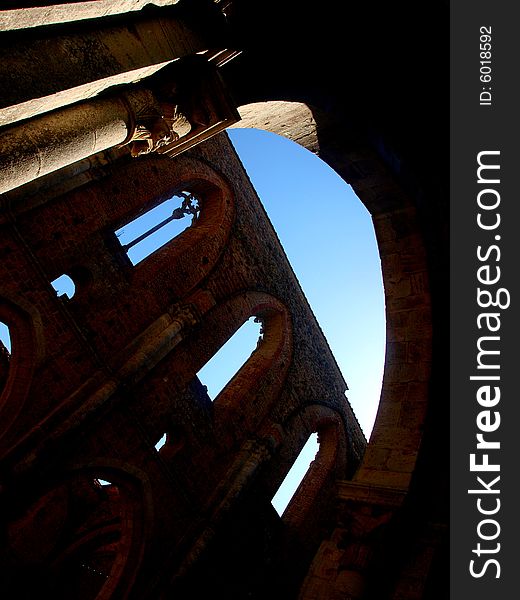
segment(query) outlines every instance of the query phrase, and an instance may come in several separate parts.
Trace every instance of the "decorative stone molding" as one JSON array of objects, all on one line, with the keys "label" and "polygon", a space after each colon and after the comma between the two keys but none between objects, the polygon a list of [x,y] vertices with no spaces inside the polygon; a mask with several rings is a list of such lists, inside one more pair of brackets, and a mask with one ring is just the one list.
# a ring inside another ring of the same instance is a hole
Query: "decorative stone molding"
[{"label": "decorative stone molding", "polygon": [[131,155],[135,157],[155,151],[167,144],[172,144],[189,133],[192,127],[186,116],[181,111],[179,106],[173,102],[159,102],[150,90],[141,90],[139,94],[131,93],[123,94],[122,99],[127,108],[130,119],[128,137],[121,145],[130,144]]},{"label": "decorative stone molding", "polygon": [[113,147],[129,145],[131,154],[135,157],[152,152],[160,151],[175,156],[221,131],[240,118],[214,66],[199,56],[193,56],[167,66],[145,80],[142,85],[131,86],[127,89],[113,88],[114,94],[99,97],[30,119],[26,124],[10,127],[0,132],[0,195],[76,162]]},{"label": "decorative stone molding", "polygon": [[322,543],[314,559],[307,577],[300,592],[299,600],[311,600],[318,589],[320,597],[339,597],[349,600],[359,600],[364,597],[367,584],[367,573],[374,555],[374,551],[387,525],[401,505],[406,495],[405,491],[379,486],[364,485],[351,481],[339,481],[338,486],[338,526],[332,534],[330,539]]},{"label": "decorative stone molding", "polygon": [[[171,155],[178,154],[175,150],[181,138],[186,141],[191,140],[190,146],[207,138],[240,119],[238,112],[232,103],[214,66],[208,63],[206,59],[199,56],[194,56],[169,64],[145,80],[143,89],[138,87],[131,91],[122,95],[122,100],[126,107],[130,118],[127,137],[121,145],[129,144],[132,156],[135,157],[164,148]],[[182,146],[182,151],[189,146]]]},{"label": "decorative stone molding", "polygon": [[177,306],[172,314],[172,319],[180,323],[183,328],[187,328],[195,326],[199,322],[195,314],[195,310],[193,306],[188,304],[189,305],[183,305]]}]

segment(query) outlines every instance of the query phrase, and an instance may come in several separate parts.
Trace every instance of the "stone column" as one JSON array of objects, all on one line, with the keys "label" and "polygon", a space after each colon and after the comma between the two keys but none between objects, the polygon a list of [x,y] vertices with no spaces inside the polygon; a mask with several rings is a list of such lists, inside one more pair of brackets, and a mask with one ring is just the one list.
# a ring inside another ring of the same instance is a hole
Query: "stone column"
[{"label": "stone column", "polygon": [[8,7],[0,10],[0,31],[4,31],[20,29],[97,18],[141,10],[145,6],[152,4],[156,6],[167,6],[177,4],[180,0],[100,0],[88,2],[69,2],[48,0],[48,2],[20,2],[21,7]]},{"label": "stone column", "polygon": [[330,539],[322,543],[312,563],[306,578],[300,591],[299,600],[316,600],[320,598],[341,598],[345,600],[362,600],[365,595],[368,571],[373,557],[374,547],[394,514],[404,500],[405,491],[360,484],[350,481],[342,481],[338,485],[339,522]]},{"label": "stone column", "polygon": [[262,438],[255,440],[246,440],[226,474],[210,499],[204,511],[207,516],[205,526],[200,534],[194,541],[172,578],[172,583],[185,574],[203,555],[215,537],[221,533],[225,519],[247,491],[257,475],[259,468],[274,455],[275,452],[279,447],[283,438],[280,425],[273,425]]},{"label": "stone column", "polygon": [[123,142],[128,134],[128,125],[130,121],[127,109],[118,99],[105,99],[81,104],[35,119],[24,125],[11,128],[0,134],[0,193],[4,193],[39,177],[100,151]]},{"label": "stone column", "polygon": [[162,149],[172,155],[181,152],[226,128],[240,118],[215,68],[200,57],[191,57],[182,62],[165,67],[139,85],[129,87],[120,93],[79,103],[29,120],[21,124],[0,131],[0,193],[5,193],[26,183],[112,147],[129,143],[132,157]]},{"label": "stone column", "polygon": [[4,193],[35,179],[99,152],[120,144],[133,143],[132,153],[136,155],[154,150],[162,144],[172,142],[189,132],[191,128],[185,117],[173,106],[169,109],[156,101],[152,92],[146,89],[135,89],[118,96],[92,100],[41,116],[21,125],[4,130],[0,135],[0,193]]}]

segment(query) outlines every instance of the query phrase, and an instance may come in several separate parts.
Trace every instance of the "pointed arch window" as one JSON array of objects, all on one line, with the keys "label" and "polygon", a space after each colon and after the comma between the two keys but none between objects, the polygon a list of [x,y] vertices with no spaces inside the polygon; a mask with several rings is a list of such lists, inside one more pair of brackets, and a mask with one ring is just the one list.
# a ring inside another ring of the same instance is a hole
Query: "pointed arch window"
[{"label": "pointed arch window", "polygon": [[251,316],[202,368],[196,375],[206,387],[210,398],[214,400],[227,384],[241,368],[257,348],[263,337],[262,323],[258,317]]},{"label": "pointed arch window", "polygon": [[311,464],[316,457],[319,450],[319,446],[318,433],[314,432],[308,438],[305,444],[296,459],[271,501],[272,505],[281,517],[291,501],[300,485],[309,471]]},{"label": "pointed arch window", "polygon": [[[288,527],[297,529],[303,525],[312,513],[320,510],[321,503],[331,501],[335,493],[335,482],[345,477],[347,462],[347,447],[345,425],[338,413],[322,405],[309,405],[303,411],[298,413],[287,426],[287,437],[280,456],[283,460],[276,475],[276,482],[280,480],[299,449],[302,448],[272,499],[273,506]],[[302,423],[306,424],[305,430],[301,429]],[[305,446],[301,445],[305,439]]]},{"label": "pointed arch window", "polygon": [[183,231],[197,222],[200,215],[200,203],[198,198],[189,191],[181,191],[129,222],[119,229],[115,233],[132,264],[136,265],[157,250],[173,239],[180,235]]}]

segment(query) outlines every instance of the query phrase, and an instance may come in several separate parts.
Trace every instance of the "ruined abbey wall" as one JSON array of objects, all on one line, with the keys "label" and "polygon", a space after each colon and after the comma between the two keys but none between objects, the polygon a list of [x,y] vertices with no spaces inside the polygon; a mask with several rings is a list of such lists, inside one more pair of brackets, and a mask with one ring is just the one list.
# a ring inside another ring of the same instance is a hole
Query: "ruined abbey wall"
[{"label": "ruined abbey wall", "polygon": [[[439,1],[425,8],[410,0],[391,5],[379,0],[348,4],[348,22],[338,13],[343,4],[327,0],[309,12],[295,1],[251,3],[246,0],[92,0],[6,2],[0,12],[0,321],[10,329],[11,354],[0,344],[0,596],[8,598],[151,599],[224,597],[317,600],[438,600],[447,590],[447,443],[447,356],[447,107],[431,89],[431,73],[447,72],[447,4]],[[345,397],[347,386],[250,182],[223,130],[230,126],[253,126],[282,134],[317,154],[351,185],[372,216],[381,258],[387,317],[387,353],[381,398],[374,431],[367,444]],[[200,213],[193,225],[135,266],[115,233],[148,209],[179,193],[199,201]],[[254,352],[213,402],[196,374],[250,316],[262,322],[262,338]],[[311,432],[319,432],[320,450],[282,519],[271,506],[272,496]],[[74,297],[58,296],[51,282],[66,273],[75,283]]]}]

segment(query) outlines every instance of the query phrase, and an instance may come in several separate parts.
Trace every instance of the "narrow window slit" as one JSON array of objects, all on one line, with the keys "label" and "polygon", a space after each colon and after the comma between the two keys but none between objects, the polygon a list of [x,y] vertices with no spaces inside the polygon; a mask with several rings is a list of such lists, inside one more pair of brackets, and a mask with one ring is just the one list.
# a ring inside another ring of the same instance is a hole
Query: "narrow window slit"
[{"label": "narrow window slit", "polygon": [[294,496],[297,489],[307,473],[311,464],[315,458],[319,450],[318,433],[312,433],[305,444],[271,501],[272,505],[281,517]]},{"label": "narrow window slit", "polygon": [[128,257],[134,266],[154,252],[179,235],[186,229],[196,223],[200,215],[200,202],[191,192],[182,191],[136,218],[114,232]]}]

